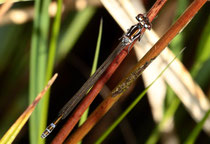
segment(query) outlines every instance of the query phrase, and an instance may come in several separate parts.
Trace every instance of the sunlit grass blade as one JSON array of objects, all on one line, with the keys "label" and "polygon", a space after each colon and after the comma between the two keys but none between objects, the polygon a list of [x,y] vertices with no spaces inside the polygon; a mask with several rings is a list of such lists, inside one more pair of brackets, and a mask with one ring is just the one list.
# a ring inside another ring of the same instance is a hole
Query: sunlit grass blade
[{"label": "sunlit grass blade", "polygon": [[[52,33],[49,46],[49,52],[47,64],[46,75],[46,83],[49,80],[52,75],[53,71],[54,63],[56,55],[57,40],[58,38],[60,26],[61,21],[62,7],[62,0],[58,0],[57,10],[56,14],[52,28]],[[49,99],[50,91],[48,91],[43,99],[42,108],[40,119],[41,124],[42,122],[40,129],[39,128],[39,133],[42,133],[43,131],[44,128],[45,130],[47,123],[48,109],[49,103]]]},{"label": "sunlit grass blade", "polygon": [[209,116],[210,112],[210,110],[208,110],[203,118],[196,126],[190,134],[184,143],[185,144],[191,144],[195,143],[195,141],[200,132],[201,132],[203,125]]},{"label": "sunlit grass blade", "polygon": [[114,129],[124,118],[138,103],[143,97],[147,92],[148,90],[155,82],[167,69],[178,56],[182,53],[184,49],[167,65],[157,77],[153,82],[152,80],[152,83],[145,88],[145,89],[129,106],[118,118],[103,134],[96,142],[96,144],[99,144],[103,142],[103,141]]},{"label": "sunlit grass blade", "polygon": [[58,61],[64,58],[71,50],[75,44],[81,34],[84,30],[90,20],[94,14],[96,10],[94,7],[88,7],[81,11],[78,11],[73,21],[69,26],[65,32],[64,33],[59,42],[58,57]]},{"label": "sunlit grass blade", "polygon": [[55,74],[48,83],[45,87],[38,95],[32,103],[28,107],[23,113],[10,128],[2,138],[0,142],[2,144],[7,144],[12,143],[15,138],[27,121],[34,110],[36,106],[43,96],[53,83],[57,77],[57,74]]}]

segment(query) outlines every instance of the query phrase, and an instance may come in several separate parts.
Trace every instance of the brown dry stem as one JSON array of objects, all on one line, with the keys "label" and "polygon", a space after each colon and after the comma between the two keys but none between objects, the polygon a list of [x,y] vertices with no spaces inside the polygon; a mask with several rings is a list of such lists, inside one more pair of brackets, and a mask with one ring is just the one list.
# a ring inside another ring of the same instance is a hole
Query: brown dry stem
[{"label": "brown dry stem", "polygon": [[[124,82],[129,75],[134,71],[145,64],[145,63],[158,56],[161,52],[170,42],[179,32],[181,32],[184,27],[190,22],[193,17],[199,10],[207,1],[208,0],[196,0],[192,2],[192,3],[182,15],[176,22],[164,35],[150,50],[138,63],[131,71],[120,83],[120,84]],[[121,92],[118,96],[114,97],[111,95],[104,100],[97,108],[88,118],[84,124],[80,127],[77,130],[70,138],[68,142],[69,143],[74,144],[72,143],[76,143],[82,139],[91,129],[106,113],[112,106],[120,97],[122,94]]]}]

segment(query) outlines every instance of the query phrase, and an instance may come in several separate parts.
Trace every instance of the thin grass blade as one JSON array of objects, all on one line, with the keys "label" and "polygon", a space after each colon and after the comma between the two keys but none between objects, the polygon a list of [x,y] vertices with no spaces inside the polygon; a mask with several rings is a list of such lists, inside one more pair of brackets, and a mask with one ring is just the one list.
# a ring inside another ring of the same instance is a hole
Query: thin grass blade
[{"label": "thin grass blade", "polygon": [[[191,70],[192,75],[193,75],[198,83],[203,85],[205,82],[205,80],[208,80],[209,73],[210,69],[207,65],[206,63],[210,60],[210,54],[209,50],[210,46],[210,16],[209,16],[206,24],[202,33],[199,44],[196,50],[195,62]],[[200,71],[202,71],[202,74],[200,74]],[[205,72],[206,71],[208,72]]]},{"label": "thin grass blade", "polygon": [[171,101],[170,105],[166,111],[164,115],[163,119],[156,127],[152,132],[151,134],[145,143],[146,144],[154,144],[158,142],[160,134],[160,132],[162,128],[165,123],[166,122],[171,118],[173,117],[175,113],[179,106],[180,102],[180,100],[176,97],[174,97],[172,103]]},{"label": "thin grass blade", "polygon": [[[30,61],[30,87],[29,91],[30,95],[29,101],[31,102],[35,97],[38,93],[43,88],[45,84],[46,70],[47,50],[48,42],[49,22],[49,15],[48,10],[50,2],[50,0],[48,0],[42,1],[39,0],[35,1],[35,16],[33,29],[32,40],[31,56]],[[42,101],[41,101],[31,118],[30,125],[30,142],[33,144],[40,144],[45,142],[40,138],[42,128],[44,129],[43,123],[39,120],[41,120],[42,106]]]},{"label": "thin grass blade", "polygon": [[[100,24],[98,38],[96,48],[94,59],[92,68],[91,73],[91,75],[94,74],[97,68],[98,61],[100,49],[102,35],[103,21],[101,18]],[[83,114],[79,122],[79,126],[82,125],[87,118],[89,109],[89,107]]]},{"label": "thin grass blade", "polygon": [[[184,30],[181,34],[180,32],[179,35],[178,35],[171,41],[170,46],[171,49],[176,56],[184,46],[184,42],[186,33]],[[184,0],[186,1],[180,0],[178,0],[177,3],[177,8],[174,20],[174,22],[180,17],[189,4],[189,0]]]},{"label": "thin grass blade", "polygon": [[[29,104],[30,102],[31,104],[35,97],[38,92],[37,87],[37,65],[38,59],[37,61],[38,46],[39,40],[40,42],[38,30],[40,25],[40,16],[39,12],[40,10],[41,4],[40,0],[36,0],[35,3],[35,13],[33,26],[32,39],[30,54],[30,67],[29,72],[30,70],[29,83]],[[36,119],[38,115],[36,111],[35,111],[31,117],[29,123],[29,130],[30,142],[33,144],[37,143],[37,136],[38,132],[36,128],[36,123],[38,120]]]},{"label": "thin grass blade", "polygon": [[118,118],[103,134],[96,142],[96,144],[99,144],[103,142],[103,141],[114,129],[124,118],[138,103],[141,100],[148,90],[153,84],[167,69],[172,63],[183,51],[183,50],[169,63],[157,77],[150,85],[145,88],[145,89],[129,106]]},{"label": "thin grass blade", "polygon": [[195,141],[200,132],[201,132],[203,125],[209,116],[210,112],[210,110],[208,110],[203,118],[196,126],[190,134],[184,143],[185,144],[191,144],[195,143]]},{"label": "thin grass blade", "polygon": [[[59,32],[61,20],[62,8],[62,0],[58,0],[57,3],[57,10],[55,18],[53,23],[52,30],[52,35],[50,41],[49,50],[46,73],[46,83],[49,80],[52,75],[54,66],[55,59],[56,55],[56,51],[57,43]],[[42,133],[45,128],[47,124],[48,109],[49,105],[49,99],[50,91],[48,91],[43,99],[42,108],[41,116],[40,117],[40,121],[42,124],[40,130],[39,128],[40,132],[38,133]]]},{"label": "thin grass blade", "polygon": [[[100,24],[98,38],[96,48],[94,59],[92,68],[91,73],[90,75],[94,74],[97,68],[98,60],[100,49],[102,34],[103,21],[101,18]],[[89,108],[87,108],[87,109],[83,114],[78,124],[78,126],[81,126],[86,120],[88,116]],[[83,142],[81,141],[78,143],[80,144]]]}]

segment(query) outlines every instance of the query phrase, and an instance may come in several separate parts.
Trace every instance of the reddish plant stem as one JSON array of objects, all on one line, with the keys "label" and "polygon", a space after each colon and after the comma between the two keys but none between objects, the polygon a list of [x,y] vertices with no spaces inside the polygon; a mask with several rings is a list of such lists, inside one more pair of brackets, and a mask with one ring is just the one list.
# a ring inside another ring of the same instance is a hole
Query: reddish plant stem
[{"label": "reddish plant stem", "polygon": [[53,138],[52,144],[58,144],[63,143],[63,142],[74,127],[77,123],[86,109],[87,109],[92,102],[103,87],[106,82],[112,75],[117,68],[126,56],[127,55],[127,51],[125,50],[123,50],[114,60],[107,69],[101,77],[92,88],[90,91],[78,106],[77,108],[69,118],[68,120],[63,126],[59,132],[54,139]]},{"label": "reddish plant stem", "polygon": [[[61,129],[52,142],[54,144],[58,144],[63,143],[66,138],[77,123],[85,111],[90,105],[95,98],[103,87],[104,85],[114,72],[127,55],[128,53],[128,46],[122,50],[119,54],[113,61],[102,76],[96,83],[91,90],[87,95],[82,101],[77,108],[69,118],[68,120]],[[148,13],[148,15],[147,15],[150,21],[152,21],[157,14],[158,12],[167,0],[157,0],[153,7],[151,9]],[[135,41],[131,44],[131,48],[132,48],[136,41]],[[144,29],[143,28],[142,33],[146,30]],[[154,7],[154,12],[153,10]]]},{"label": "reddish plant stem", "polygon": [[157,0],[150,10],[147,12],[147,16],[150,22],[154,21],[153,20],[157,15],[160,10],[164,5],[167,1],[168,0]]},{"label": "reddish plant stem", "polygon": [[[152,59],[153,59],[159,55],[160,53],[177,34],[188,24],[193,17],[199,10],[207,1],[208,0],[195,0],[188,8],[184,13],[176,22],[164,35],[145,55],[131,71],[120,83],[121,83],[134,71]],[[104,100],[95,110],[88,118],[83,125],[78,128],[75,133],[71,135],[71,136],[67,142],[73,144],[79,142],[92,128],[106,113],[112,106],[118,100],[122,94],[122,93],[115,97],[111,95]]]}]

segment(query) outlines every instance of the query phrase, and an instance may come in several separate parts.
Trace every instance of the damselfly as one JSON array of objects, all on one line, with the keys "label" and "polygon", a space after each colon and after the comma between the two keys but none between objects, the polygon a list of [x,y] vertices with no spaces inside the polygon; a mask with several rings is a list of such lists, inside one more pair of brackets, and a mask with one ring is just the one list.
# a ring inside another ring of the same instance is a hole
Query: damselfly
[{"label": "damselfly", "polygon": [[66,118],[69,114],[75,107],[84,97],[89,89],[92,87],[105,71],[114,59],[123,49],[129,45],[128,52],[131,45],[135,40],[139,38],[140,41],[142,28],[151,29],[151,24],[148,19],[147,17],[142,14],[140,14],[136,16],[136,18],[138,21],[138,23],[132,26],[131,27],[122,37],[120,42],[113,52],[110,55],[105,61],[96,71],[84,84],[79,90],[64,106],[60,111],[57,118],[48,126],[42,134],[41,136],[42,138],[46,138],[52,131],[61,120]]}]

